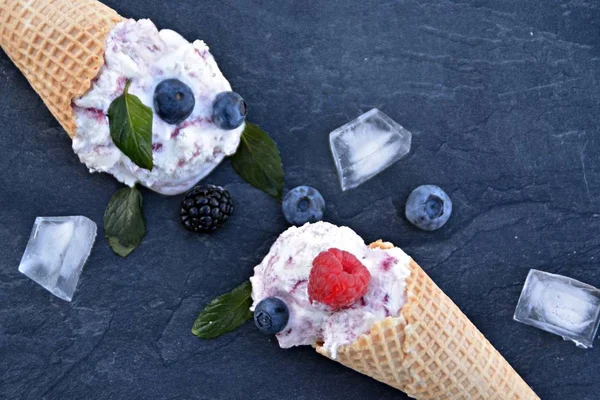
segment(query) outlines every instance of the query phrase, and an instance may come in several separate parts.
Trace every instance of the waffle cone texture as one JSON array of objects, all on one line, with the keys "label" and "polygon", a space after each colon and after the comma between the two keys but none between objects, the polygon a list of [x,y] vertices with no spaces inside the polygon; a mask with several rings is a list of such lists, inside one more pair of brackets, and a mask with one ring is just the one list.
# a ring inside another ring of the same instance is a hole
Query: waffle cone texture
[{"label": "waffle cone texture", "polygon": [[75,137],[76,129],[75,117],[72,108],[72,100],[86,93],[104,63],[105,40],[111,29],[119,22],[123,20],[114,10],[95,0],[0,0],[0,45],[25,76],[36,92],[40,95],[47,107],[71,137]]},{"label": "waffle cone texture", "polygon": [[[539,398],[502,356],[449,298],[412,259],[409,266],[410,274],[406,282],[407,301],[398,317],[389,317],[374,324],[369,333],[362,335],[353,343],[340,347],[335,361],[400,390],[417,400],[534,400]],[[392,248],[392,244],[379,241],[370,245],[376,248]],[[322,346],[316,345],[316,351],[327,357],[332,357]]]}]

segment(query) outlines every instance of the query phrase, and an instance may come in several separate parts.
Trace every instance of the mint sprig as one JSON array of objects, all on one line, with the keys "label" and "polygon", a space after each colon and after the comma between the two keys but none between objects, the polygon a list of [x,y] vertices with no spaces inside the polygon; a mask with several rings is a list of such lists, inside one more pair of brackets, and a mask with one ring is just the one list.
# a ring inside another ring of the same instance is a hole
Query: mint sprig
[{"label": "mint sprig", "polygon": [[142,196],[138,189],[134,187],[132,188],[127,187],[119,190],[112,196],[105,211],[104,218],[104,231],[110,247],[114,252],[122,257],[126,257],[139,246],[142,238],[145,234],[145,221],[143,216],[142,207],[143,203]]},{"label": "mint sprig", "polygon": [[252,313],[249,309],[252,304],[251,294],[252,290],[250,281],[246,281],[229,293],[224,294],[211,301],[199,315],[195,321],[192,328],[192,333],[197,336],[204,339],[212,339],[234,330],[253,317]]},{"label": "mint sprig", "polygon": [[281,158],[279,151],[275,143],[269,136],[269,135],[256,125],[247,122],[244,130],[242,134],[240,144],[236,152],[231,158],[231,163],[236,173],[253,186],[263,191],[281,201],[283,190],[284,176]]},{"label": "mint sprig", "polygon": [[145,169],[153,170],[152,145],[152,120],[153,116],[151,108],[144,105],[139,98],[134,95],[127,93],[131,82],[128,80],[122,95],[113,100],[108,110],[109,128],[111,137],[115,145],[138,166]]}]

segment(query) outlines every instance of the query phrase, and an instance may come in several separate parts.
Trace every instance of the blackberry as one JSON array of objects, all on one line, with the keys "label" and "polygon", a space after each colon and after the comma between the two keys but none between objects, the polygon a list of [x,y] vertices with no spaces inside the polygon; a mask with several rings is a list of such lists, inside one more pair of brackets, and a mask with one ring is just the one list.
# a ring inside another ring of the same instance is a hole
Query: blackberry
[{"label": "blackberry", "polygon": [[234,210],[234,206],[230,193],[226,190],[220,187],[212,185],[199,185],[194,187],[186,193],[182,202],[180,213],[181,220],[186,229],[196,232],[212,232],[217,228],[222,226],[232,214]]}]

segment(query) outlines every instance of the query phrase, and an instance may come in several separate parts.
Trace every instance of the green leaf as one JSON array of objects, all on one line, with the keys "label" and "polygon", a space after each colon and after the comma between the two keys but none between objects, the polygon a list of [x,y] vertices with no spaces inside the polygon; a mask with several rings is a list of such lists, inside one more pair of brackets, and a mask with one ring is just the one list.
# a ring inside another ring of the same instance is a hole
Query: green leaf
[{"label": "green leaf", "polygon": [[116,146],[139,167],[150,170],[153,170],[152,145],[152,109],[144,105],[139,98],[134,95],[127,93],[131,82],[127,82],[123,94],[115,99],[111,104],[108,110],[108,114],[110,134],[113,141]]},{"label": "green leaf", "polygon": [[252,304],[251,293],[252,289],[250,281],[246,281],[229,293],[221,295],[208,304],[204,310],[199,315],[195,321],[192,328],[192,333],[197,336],[204,339],[212,339],[234,330],[253,317],[253,313],[249,310]]},{"label": "green leaf", "polygon": [[275,143],[268,135],[256,125],[247,122],[241,138],[240,146],[231,158],[232,165],[237,174],[253,186],[263,191],[279,200],[282,198],[284,176],[280,154]]},{"label": "green leaf", "polygon": [[142,211],[142,195],[135,187],[131,188],[127,187],[119,190],[112,196],[105,211],[104,218],[104,232],[110,246],[114,252],[123,257],[127,256],[139,246],[142,238],[145,234],[145,222]]}]

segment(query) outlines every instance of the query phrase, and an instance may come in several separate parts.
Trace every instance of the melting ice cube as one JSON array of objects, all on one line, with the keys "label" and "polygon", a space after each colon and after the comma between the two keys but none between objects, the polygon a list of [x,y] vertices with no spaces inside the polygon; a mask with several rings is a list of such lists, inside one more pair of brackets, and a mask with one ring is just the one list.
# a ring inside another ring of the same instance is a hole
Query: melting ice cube
[{"label": "melting ice cube", "polygon": [[330,133],[330,146],[336,166],[342,189],[346,190],[354,188],[381,172],[406,155],[410,150],[412,134],[411,133],[378,109],[374,108]]},{"label": "melting ice cube", "polygon": [[88,218],[81,216],[73,216],[71,217],[40,217],[36,218],[30,238],[19,266],[19,271],[61,299],[71,301],[84,264],[89,256],[96,236],[97,228],[96,224]]},{"label": "melting ice cube", "polygon": [[591,347],[597,331],[600,320],[600,290],[594,287],[573,279],[532,269],[529,273],[517,305],[514,316],[515,320],[541,329],[561,336],[566,340],[570,340],[574,342],[580,347],[586,348]]}]

